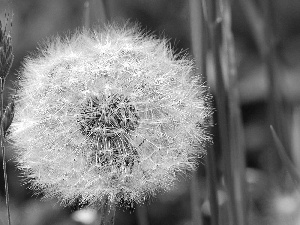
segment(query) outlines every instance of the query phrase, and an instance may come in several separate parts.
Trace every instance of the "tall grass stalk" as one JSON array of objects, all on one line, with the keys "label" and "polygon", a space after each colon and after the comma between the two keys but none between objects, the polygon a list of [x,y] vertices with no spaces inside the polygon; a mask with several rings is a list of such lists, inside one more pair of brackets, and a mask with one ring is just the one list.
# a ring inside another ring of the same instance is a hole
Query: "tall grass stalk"
[{"label": "tall grass stalk", "polygon": [[7,173],[6,158],[6,153],[4,143],[4,136],[3,121],[4,115],[3,104],[4,90],[5,82],[5,78],[1,78],[0,80],[1,90],[0,98],[1,98],[0,102],[1,117],[0,115],[1,120],[0,137],[1,135],[0,142],[0,146],[2,151],[3,163],[4,182],[5,184],[5,193],[6,201],[7,213],[8,225],[11,225],[11,220],[10,209],[9,198],[8,179]]},{"label": "tall grass stalk", "polygon": [[281,159],[284,166],[286,168],[295,184],[298,186],[300,185],[300,174],[294,164],[289,157],[286,150],[283,145],[274,129],[272,125],[270,127],[272,135],[276,148],[275,148],[277,151],[280,158]]},{"label": "tall grass stalk", "polygon": [[[275,6],[275,2],[269,0],[262,2],[264,23],[264,27],[265,47],[261,46],[264,51],[261,54],[267,77],[268,77],[269,83],[268,97],[269,115],[270,124],[273,125],[279,137],[286,149],[290,149],[289,142],[287,139],[287,131],[284,113],[283,104],[282,94],[280,90],[280,82],[279,77],[277,73],[276,56],[276,50],[277,40],[276,33]],[[278,155],[270,152],[270,159],[272,178],[279,183],[282,182],[278,180],[278,168],[281,168],[280,161],[279,163]],[[285,161],[282,158],[281,161]]]},{"label": "tall grass stalk", "polygon": [[[3,105],[4,91],[6,78],[9,72],[12,65],[13,59],[14,57],[12,53],[12,44],[10,35],[7,30],[7,26],[9,14],[5,14],[6,22],[4,28],[0,20],[0,92],[1,90],[0,97],[0,111],[1,109],[0,116],[0,122],[1,120],[0,129],[0,147],[2,152],[3,162],[3,168],[5,188],[5,192],[7,212],[8,225],[11,225],[11,219],[9,201],[8,179],[7,172],[6,157],[6,153],[4,143],[4,139],[5,133],[9,127],[12,121],[13,117],[14,103],[13,101],[7,106],[4,112]],[[12,25],[12,19],[11,22],[11,27]]]},{"label": "tall grass stalk", "polygon": [[[202,74],[202,78],[206,80],[206,68],[207,46],[207,33],[206,24],[204,18],[202,2],[198,0],[190,0],[189,4],[190,8],[190,24],[191,34],[192,50],[196,65],[199,73]],[[209,149],[207,153],[206,160],[207,176],[210,204],[211,215],[213,215],[211,219],[211,225],[218,225],[218,214],[217,187],[216,165],[215,160],[215,156],[214,149]],[[194,172],[192,177],[191,190],[191,204],[192,220],[192,224],[197,225],[203,224],[202,219],[201,209],[201,205],[205,197],[200,191],[199,184],[199,178],[196,172]]]},{"label": "tall grass stalk", "polygon": [[256,44],[259,50],[262,51],[264,47],[265,46],[261,44],[264,43],[264,33],[263,35],[264,24],[262,16],[259,12],[255,3],[253,0],[238,0],[239,3],[242,9],[250,27],[250,29],[252,32],[253,37]]},{"label": "tall grass stalk", "polygon": [[240,106],[239,97],[235,52],[234,40],[231,28],[231,11],[230,0],[222,0],[222,10],[221,10],[223,21],[222,27],[223,35],[223,43],[225,54],[227,75],[229,83],[228,86],[229,120],[230,127],[229,134],[231,152],[231,162],[229,165],[231,168],[231,172],[233,175],[233,180],[232,180],[234,189],[233,189],[231,194],[236,207],[235,212],[235,216],[237,216],[237,223],[241,225],[243,224],[247,224],[246,207],[246,203],[245,198],[246,194],[245,171],[246,167],[245,162],[245,150],[243,130]]},{"label": "tall grass stalk", "polygon": [[[209,31],[210,44],[212,52],[213,64],[216,76],[216,89],[218,90],[215,97],[216,101],[217,109],[218,125],[220,137],[221,150],[223,157],[224,168],[225,182],[227,186],[227,191],[232,190],[232,185],[228,181],[232,180],[229,166],[225,166],[231,163],[228,153],[230,149],[229,137],[228,133],[229,129],[228,118],[228,96],[227,91],[225,86],[224,75],[222,69],[220,53],[220,37],[217,35],[220,30],[222,21],[217,8],[220,3],[216,0],[210,1],[205,1],[205,9],[207,13],[207,20]],[[228,201],[229,202],[228,213],[229,224],[237,225],[234,222],[233,202],[231,198],[229,198]]]},{"label": "tall grass stalk", "polygon": [[[275,29],[276,22],[275,17],[275,5],[274,1],[269,0],[261,2],[262,13],[253,0],[245,1],[247,0],[238,0],[244,12],[250,26],[258,50],[262,60],[263,66],[265,69],[265,74],[269,81],[268,88],[268,108],[269,124],[273,125],[284,145],[289,149],[289,141],[287,135],[287,131],[284,113],[282,95],[280,92],[280,83],[278,75],[276,72],[277,67],[276,64],[276,46],[278,42]],[[268,153],[267,168],[270,174],[271,182],[278,182],[278,168],[280,168],[278,154],[274,151],[269,151]],[[272,143],[271,139],[270,135],[270,143]]]},{"label": "tall grass stalk", "polygon": [[[208,23],[212,50],[213,64],[216,75],[216,99],[218,114],[217,112],[221,145],[222,158],[225,187],[229,197],[227,206],[228,212],[228,224],[239,225],[246,224],[246,217],[244,196],[245,184],[245,156],[243,140],[243,132],[238,97],[236,70],[234,54],[234,47],[233,38],[231,30],[231,14],[229,1],[215,1],[206,1],[206,5],[208,14]],[[224,67],[222,67],[222,57],[226,58]],[[219,35],[223,30],[223,40]],[[226,84],[225,80],[229,81]]]}]

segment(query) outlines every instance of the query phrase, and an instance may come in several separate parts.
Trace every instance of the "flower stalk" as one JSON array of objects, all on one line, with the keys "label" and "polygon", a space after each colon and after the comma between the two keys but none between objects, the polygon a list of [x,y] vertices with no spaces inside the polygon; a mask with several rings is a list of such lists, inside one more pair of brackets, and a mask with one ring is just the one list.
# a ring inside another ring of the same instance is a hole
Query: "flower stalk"
[{"label": "flower stalk", "polygon": [[109,201],[108,198],[104,198],[106,199],[102,202],[102,205],[100,211],[100,225],[114,225],[115,217],[116,207],[115,203]]},{"label": "flower stalk", "polygon": [[[4,90],[6,78],[10,70],[13,60],[12,47],[11,38],[7,30],[6,24],[3,28],[2,22],[0,20],[0,93],[0,119],[1,123],[0,130],[0,147],[2,152],[3,162],[3,168],[5,188],[5,193],[7,212],[8,225],[11,225],[11,220],[9,202],[8,178],[7,174],[6,153],[4,143],[4,137],[8,128],[12,122],[13,116],[14,104],[15,103],[11,102],[4,112],[3,107]],[[8,15],[4,15],[7,16],[8,21]]]}]

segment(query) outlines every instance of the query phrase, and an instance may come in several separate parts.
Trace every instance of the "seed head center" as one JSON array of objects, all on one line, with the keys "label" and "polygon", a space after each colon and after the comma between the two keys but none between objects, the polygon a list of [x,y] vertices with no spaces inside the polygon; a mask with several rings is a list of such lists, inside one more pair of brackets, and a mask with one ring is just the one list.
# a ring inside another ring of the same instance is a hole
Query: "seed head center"
[{"label": "seed head center", "polygon": [[132,133],[137,127],[139,124],[139,118],[135,108],[128,98],[123,95],[117,94],[100,97],[92,96],[83,106],[79,122],[81,133],[93,141],[97,142],[97,148],[92,157],[94,162],[103,166],[116,166],[119,168],[123,165],[126,167],[132,167],[134,159],[137,155],[137,149],[130,142],[130,137]]}]

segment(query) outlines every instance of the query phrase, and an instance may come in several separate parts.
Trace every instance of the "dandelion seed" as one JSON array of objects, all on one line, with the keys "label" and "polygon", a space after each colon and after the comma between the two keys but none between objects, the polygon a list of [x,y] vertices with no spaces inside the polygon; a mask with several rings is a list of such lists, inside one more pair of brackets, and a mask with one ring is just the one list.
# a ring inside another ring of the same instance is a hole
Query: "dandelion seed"
[{"label": "dandelion seed", "polygon": [[19,166],[24,172],[33,189],[43,191],[46,197],[58,197],[64,205],[69,205],[78,200],[89,205],[97,205],[104,197],[113,202],[140,202],[157,191],[171,188],[177,173],[196,169],[197,158],[205,154],[204,145],[210,139],[204,128],[211,115],[211,108],[207,106],[208,95],[205,87],[195,80],[193,63],[184,56],[180,57],[176,56],[166,41],[142,33],[137,26],[126,27],[109,26],[105,30],[91,32],[78,32],[69,38],[50,40],[35,57],[27,57],[20,75],[18,96],[15,106],[15,119],[11,126],[11,133],[8,137],[17,149]]}]

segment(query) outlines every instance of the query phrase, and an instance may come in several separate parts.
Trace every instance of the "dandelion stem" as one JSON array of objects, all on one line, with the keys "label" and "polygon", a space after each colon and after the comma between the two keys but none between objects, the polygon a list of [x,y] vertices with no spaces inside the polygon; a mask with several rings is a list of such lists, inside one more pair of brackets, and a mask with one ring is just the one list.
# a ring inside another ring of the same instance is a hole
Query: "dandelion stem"
[{"label": "dandelion stem", "polygon": [[4,138],[4,134],[2,121],[4,113],[3,112],[3,94],[5,81],[6,80],[1,78],[1,98],[0,102],[1,102],[0,108],[1,112],[1,118],[0,116],[1,122],[1,126],[0,130],[1,134],[0,145],[2,151],[3,163],[3,169],[4,177],[5,187],[6,203],[7,209],[8,225],[11,225],[10,210],[9,203],[9,199],[8,182],[7,171],[5,157],[6,159],[5,153]]},{"label": "dandelion stem", "polygon": [[100,212],[100,225],[114,225],[115,215],[116,207],[114,203],[110,202],[109,201],[107,197],[106,199],[103,203]]},{"label": "dandelion stem", "polygon": [[149,225],[148,217],[147,212],[147,206],[145,205],[141,205],[137,207],[137,214],[138,224],[141,225]]}]

